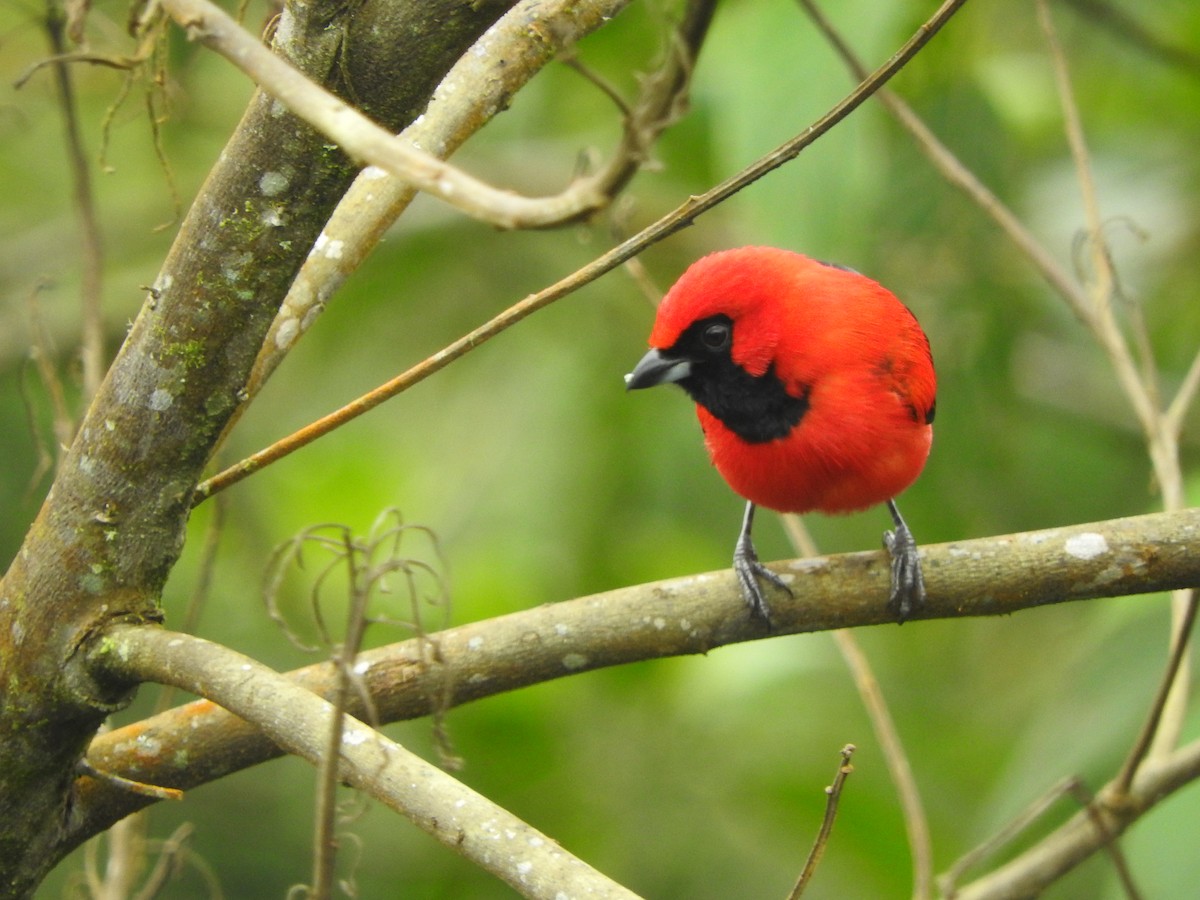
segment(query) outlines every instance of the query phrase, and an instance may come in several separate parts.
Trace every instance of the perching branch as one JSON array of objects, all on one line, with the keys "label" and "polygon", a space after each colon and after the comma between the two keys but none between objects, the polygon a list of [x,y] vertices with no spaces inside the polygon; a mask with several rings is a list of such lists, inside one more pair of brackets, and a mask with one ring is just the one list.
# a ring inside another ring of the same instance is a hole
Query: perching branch
[{"label": "perching branch", "polygon": [[[381,722],[419,717],[477,699],[585,671],[647,659],[706,652],[720,646],[772,636],[747,616],[733,574],[727,570],[620,589],[452,628],[424,638],[361,653],[357,666]],[[1200,583],[1200,510],[1189,510],[931,546],[921,549],[929,600],[914,618],[949,618],[1006,614],[1053,603],[1164,590]],[[93,766],[141,781],[187,789],[280,754],[281,750],[256,728],[205,701],[199,701],[96,738],[88,753]],[[773,607],[779,635],[890,622],[885,607],[890,578],[887,556],[879,551],[791,561],[772,567],[794,587],[796,600],[777,599]],[[74,845],[149,802],[88,778],[78,784],[78,818],[67,843]],[[326,662],[295,671],[289,677],[313,693],[331,697],[336,684],[335,666]],[[177,676],[140,667],[137,676],[167,680]],[[138,749],[146,741],[173,751],[149,756]],[[349,712],[362,716],[352,697]]]},{"label": "perching branch", "polygon": [[[346,717],[342,726],[339,777],[402,814],[439,841],[511,885],[526,897],[553,900],[557,897],[634,898],[632,893],[599,873],[514,816],[356,718]],[[96,675],[159,681],[211,698],[260,728],[283,749],[320,766],[336,712],[332,704],[254,660],[225,647],[194,637],[155,628],[116,626],[91,648],[90,655]]]}]

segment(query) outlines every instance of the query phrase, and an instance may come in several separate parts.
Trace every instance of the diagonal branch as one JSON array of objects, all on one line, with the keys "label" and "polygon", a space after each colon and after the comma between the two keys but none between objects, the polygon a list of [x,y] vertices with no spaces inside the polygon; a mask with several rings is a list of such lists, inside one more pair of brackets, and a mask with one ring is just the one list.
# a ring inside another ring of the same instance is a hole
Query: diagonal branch
[{"label": "diagonal branch", "polygon": [[[572,0],[523,0],[492,26],[446,75],[423,114],[400,134],[400,139],[444,159],[452,155],[466,140],[511,103],[512,96],[544,66],[606,20],[621,4],[590,5],[591,15],[582,15]],[[245,390],[252,399],[346,279],[374,249],[389,226],[402,214],[418,191],[414,185],[372,166],[362,171],[334,211],[284,299]],[[706,33],[714,0],[691,0],[662,67],[645,81],[641,98],[627,114],[621,142],[608,165],[591,180],[610,201],[644,161],[655,139],[670,122],[686,88],[692,65]],[[536,11],[543,40],[529,41],[528,21]]]},{"label": "diagonal branch", "polygon": [[[881,104],[912,136],[918,148],[947,182],[964,193],[984,211],[1027,258],[1041,276],[1062,296],[1076,316],[1090,327],[1092,312],[1087,295],[1066,270],[1045,248],[1017,216],[955,156],[903,99],[890,90],[882,90],[877,95]],[[866,69],[852,49],[813,0],[798,0],[841,58],[854,77],[861,78]]]},{"label": "diagonal branch", "polygon": [[1150,809],[1178,789],[1200,778],[1200,741],[1194,741],[1176,750],[1146,759],[1129,789],[1118,796],[1111,783],[1099,792],[1094,803],[1081,811],[1021,856],[953,893],[954,900],[1004,900],[1008,898],[1037,896],[1050,884],[1120,835]]},{"label": "diagonal branch", "polygon": [[[347,716],[341,724],[338,777],[398,811],[433,837],[519,890],[526,897],[553,900],[557,897],[635,898],[632,893],[616,884],[507,811],[357,719]],[[98,676],[111,666],[118,678],[157,679],[191,692],[215,698],[225,707],[257,725],[282,748],[319,766],[328,751],[327,737],[335,727],[335,706],[249,657],[202,639],[156,628],[118,626],[110,630],[90,651]]]},{"label": "diagonal branch", "polygon": [[808,128],[742,170],[701,195],[694,196],[646,228],[560,281],[522,300],[402,374],[290,436],[237,463],[201,483],[192,497],[196,504],[295,451],[420,382],[528,316],[566,296],[630,260],[650,246],[693,224],[698,218],[749,185],[795,158],[804,150],[849,115],[893,77],[944,26],[966,0],[947,0],[886,63],[865,78],[859,86]]},{"label": "diagonal branch", "polygon": [[787,900],[799,900],[810,883],[816,868],[824,854],[835,820],[844,785],[848,777],[854,770],[851,759],[856,748],[853,744],[846,744],[841,752],[841,761],[833,782],[826,790],[827,798],[825,813],[816,839],[799,877]]}]

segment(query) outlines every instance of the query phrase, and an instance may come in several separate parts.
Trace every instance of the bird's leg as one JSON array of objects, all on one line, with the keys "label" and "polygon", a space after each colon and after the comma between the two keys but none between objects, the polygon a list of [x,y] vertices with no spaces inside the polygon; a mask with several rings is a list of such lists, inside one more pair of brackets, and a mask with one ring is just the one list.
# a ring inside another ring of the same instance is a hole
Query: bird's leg
[{"label": "bird's leg", "polygon": [[895,531],[885,531],[883,538],[884,545],[891,557],[891,586],[888,607],[896,615],[899,622],[904,622],[913,611],[925,602],[926,592],[916,541],[893,500],[888,500],[887,505],[895,524]]},{"label": "bird's leg", "polygon": [[760,618],[770,629],[772,625],[769,607],[763,592],[759,579],[764,579],[784,591],[790,596],[794,596],[790,588],[780,577],[760,563],[751,539],[751,535],[755,506],[753,502],[748,501],[742,526],[735,548],[733,566],[743,597],[753,616]]}]

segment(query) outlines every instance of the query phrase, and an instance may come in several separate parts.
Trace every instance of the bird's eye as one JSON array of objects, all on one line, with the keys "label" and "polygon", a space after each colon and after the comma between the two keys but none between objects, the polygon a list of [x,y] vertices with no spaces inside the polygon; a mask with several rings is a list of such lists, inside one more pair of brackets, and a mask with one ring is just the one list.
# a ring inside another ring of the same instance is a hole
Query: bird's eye
[{"label": "bird's eye", "polygon": [[701,333],[701,340],[705,349],[714,352],[722,352],[730,347],[732,331],[731,325],[727,322],[715,322],[704,328]]}]

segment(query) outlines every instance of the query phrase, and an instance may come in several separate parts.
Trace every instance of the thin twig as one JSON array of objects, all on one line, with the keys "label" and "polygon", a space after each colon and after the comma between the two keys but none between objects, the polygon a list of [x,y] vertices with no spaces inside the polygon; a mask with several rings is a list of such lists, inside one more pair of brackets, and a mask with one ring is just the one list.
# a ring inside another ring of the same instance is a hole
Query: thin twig
[{"label": "thin twig", "polygon": [[367,607],[372,585],[361,570],[360,562],[369,564],[370,545],[363,551],[347,528],[343,533],[342,558],[346,566],[346,577],[350,600],[347,610],[346,630],[343,639],[335,649],[334,661],[338,671],[326,751],[318,766],[318,781],[314,830],[314,861],[312,897],[318,900],[326,900],[332,895],[337,845],[335,830],[337,805],[337,789],[340,782],[341,750],[346,719],[352,693],[353,667],[364,637],[367,621]]},{"label": "thin twig", "polygon": [[[1063,113],[1065,131],[1079,181],[1092,256],[1092,278],[1088,286],[1095,312],[1091,329],[1106,354],[1142,426],[1150,460],[1163,497],[1164,509],[1179,509],[1185,504],[1177,434],[1172,434],[1162,411],[1156,368],[1149,350],[1149,343],[1140,314],[1133,322],[1136,342],[1143,347],[1143,364],[1139,367],[1117,323],[1114,307],[1117,279],[1103,234],[1103,227],[1083,127],[1070,78],[1067,61],[1046,0],[1037,0],[1038,18],[1054,69],[1055,81]],[[1148,718],[1117,778],[1117,787],[1128,786],[1142,759],[1150,752],[1165,752],[1177,743],[1187,711],[1189,673],[1188,644],[1196,599],[1177,593],[1172,599],[1172,625],[1169,640],[1169,661]]]},{"label": "thin twig", "polygon": [[63,58],[66,53],[66,20],[56,5],[50,3],[45,21],[46,30],[52,50],[57,60],[51,64],[63,120],[68,161],[72,179],[72,194],[80,224],[81,296],[81,354],[85,403],[96,393],[104,374],[104,329],[102,300],[103,280],[103,251],[87,155],[79,125],[78,112],[69,64]]},{"label": "thin twig", "polygon": [[939,891],[947,898],[954,898],[959,883],[964,875],[993,856],[1023,833],[1034,823],[1042,819],[1055,802],[1070,790],[1071,783],[1077,779],[1073,776],[1065,776],[1049,788],[1007,823],[994,831],[979,844],[961,856],[944,872],[937,877]]},{"label": "thin twig", "polygon": [[787,900],[798,900],[807,888],[827,846],[836,817],[841,796],[847,778],[853,771],[851,760],[856,748],[853,744],[848,744],[841,750],[841,760],[834,781],[826,790],[827,798],[825,810],[821,825],[801,873]]},{"label": "thin twig", "polygon": [[[1107,356],[1146,433],[1157,474],[1163,475],[1154,451],[1160,417],[1156,376],[1153,366],[1147,363],[1139,368],[1116,320],[1115,303],[1118,281],[1106,237],[1080,112],[1076,102],[1066,57],[1045,0],[1037,0],[1038,21],[1046,41],[1063,116],[1064,129],[1075,170],[1083,205],[1087,247],[1091,255],[1090,279],[1081,276],[1079,280],[1086,285],[1092,312],[1088,324]],[[1143,334],[1142,345],[1148,343]]]},{"label": "thin twig", "polygon": [[1088,246],[1091,255],[1092,289],[1093,304],[1098,308],[1111,308],[1116,291],[1117,278],[1106,238],[1080,112],[1076,103],[1065,54],[1055,29],[1045,0],[1036,0],[1037,17],[1049,51],[1056,87],[1063,115],[1063,126],[1068,142],[1082,199]]},{"label": "thin twig", "polygon": [[1114,781],[1115,789],[1118,794],[1127,791],[1132,783],[1138,767],[1149,751],[1155,740],[1170,694],[1178,680],[1178,674],[1187,656],[1190,638],[1197,618],[1198,599],[1197,590],[1183,592],[1189,595],[1184,605],[1184,613],[1174,633],[1167,664],[1143,726],[1135,742]]},{"label": "thin twig", "polygon": [[[327,900],[332,894],[337,849],[335,832],[337,803],[336,799],[341,765],[341,746],[344,732],[348,695],[346,650],[352,658],[358,646],[351,647],[349,632],[340,653],[335,647],[337,679],[325,750],[318,762],[313,834],[313,866],[312,885],[308,896],[316,900]],[[350,629],[358,630],[355,625],[365,619],[364,600],[357,569],[357,556],[350,533],[347,529],[343,534],[344,544],[343,560],[347,567],[347,584],[351,598],[347,612]]]},{"label": "thin twig", "polygon": [[1069,780],[1068,791],[1089,817],[1102,842],[1102,848],[1108,856],[1114,867],[1128,900],[1142,900],[1142,895],[1134,880],[1128,862],[1117,838],[1110,830],[1096,804],[1095,798],[1080,779]]},{"label": "thin twig", "polygon": [[1073,8],[1083,21],[1105,28],[1115,37],[1144,53],[1151,58],[1181,70],[1194,77],[1200,77],[1200,54],[1188,47],[1172,43],[1158,36],[1127,12],[1107,0],[1065,0],[1066,5]]},{"label": "thin twig", "polygon": [[[564,1],[526,0],[511,7],[455,64],[443,79],[424,114],[402,131],[400,138],[446,159],[510,103],[512,96],[548,63],[605,21],[606,7],[597,8],[590,17],[580,17],[576,3]],[[265,339],[244,389],[247,400],[256,396],[281,361],[318,318],[345,278],[358,268],[418,192],[414,186],[371,166],[359,175],[330,216],[317,243],[300,268]],[[634,107],[624,104],[623,135],[612,160],[593,180],[610,202],[626,181],[617,176],[624,166],[635,170],[649,154],[650,146],[681,102],[687,83],[678,73],[687,72],[702,43],[713,0],[690,0],[662,68],[645,80]],[[537,15],[542,40],[529,41],[529,16]],[[226,425],[227,434],[237,421],[237,415]],[[653,110],[663,111],[656,119]]]},{"label": "thin twig", "polygon": [[831,633],[842,656],[851,672],[870,719],[899,798],[912,858],[913,876],[912,896],[921,900],[932,896],[933,869],[932,860],[932,844],[928,821],[912,767],[887,704],[869,661],[853,633],[847,629],[837,629]]},{"label": "thin twig", "polygon": [[[29,293],[27,304],[31,335],[30,355],[33,360],[50,401],[55,445],[49,463],[57,465],[61,460],[61,455],[70,444],[75,428],[75,424],[69,410],[64,386],[54,366],[55,351],[52,337],[42,318],[38,296],[47,285],[42,281]],[[34,481],[44,473],[47,462],[45,458],[39,460],[38,470],[34,474]],[[30,409],[30,421],[33,432],[38,435],[38,424]]]},{"label": "thin twig", "polygon": [[892,77],[944,26],[966,0],[946,0],[933,16],[884,64],[819,120],[742,171],[700,195],[692,197],[653,224],[565,278],[516,304],[395,378],[328,415],[206,480],[197,487],[193,502],[198,503],[302,447],[436,373],[450,363],[530,315],[602,276],[652,245],[689,226],[699,217],[763,176],[790,161],[847,116]]},{"label": "thin twig", "polygon": [[1164,428],[1177,439],[1181,433],[1184,420],[1200,388],[1200,352],[1197,352],[1175,395],[1168,406],[1164,416]]},{"label": "thin twig", "polygon": [[[890,90],[881,90],[877,96],[880,102],[912,136],[918,148],[950,184],[960,190],[979,206],[1027,257],[1035,269],[1066,301],[1074,314],[1090,327],[1092,313],[1088,296],[1068,273],[1012,211],[965,166],[900,97]],[[855,77],[860,79],[866,70],[864,65],[813,0],[798,0]]]},{"label": "thin twig", "polygon": [[651,149],[663,131],[680,119],[686,112],[689,86],[695,63],[708,31],[715,9],[715,0],[688,0],[678,27],[670,34],[663,64],[657,70],[643,77],[639,99],[631,106],[615,97],[613,88],[584,67],[578,68],[615,100],[623,113],[623,130],[620,144],[607,163],[593,178],[598,189],[609,197],[615,196],[649,159]]},{"label": "thin twig", "polygon": [[[870,720],[899,799],[911,852],[913,871],[913,898],[931,897],[933,880],[932,844],[927,817],[909,758],[871,665],[852,630],[845,628],[830,632],[852,676],[855,685]],[[800,516],[792,514],[781,516],[785,529],[794,547],[800,555],[811,558],[819,556],[819,549]]]},{"label": "thin twig", "polygon": [[[1056,85],[1064,118],[1064,127],[1079,181],[1093,258],[1093,279],[1088,288],[1093,316],[1087,321],[1093,333],[1104,350],[1144,432],[1150,457],[1167,509],[1181,508],[1183,502],[1177,443],[1164,433],[1156,376],[1143,377],[1115,319],[1113,301],[1116,278],[1103,235],[1103,227],[1081,120],[1070,79],[1066,58],[1045,0],[1037,0],[1039,23],[1043,31],[1054,70]],[[1154,366],[1147,364],[1141,368],[1153,372]]]},{"label": "thin twig", "polygon": [[632,108],[615,85],[602,74],[582,61],[573,50],[560,55],[559,62],[577,72],[610,100],[624,118],[628,119],[632,114]]},{"label": "thin twig", "polygon": [[123,777],[115,773],[97,769],[84,757],[78,764],[81,773],[110,783],[132,793],[158,800],[181,800],[184,793],[178,789],[150,784]]},{"label": "thin twig", "polygon": [[61,64],[87,63],[122,71],[127,71],[136,67],[143,61],[135,56],[125,56],[82,51],[78,52],[63,52],[37,60],[31,64],[14,80],[12,85],[14,89],[22,89],[34,75],[44,68]]},{"label": "thin twig", "polygon": [[[312,898],[329,898],[333,892],[336,863],[341,842],[336,830],[338,820],[337,788],[344,780],[343,741],[351,714],[377,727],[380,722],[372,699],[356,667],[368,624],[388,620],[368,615],[368,605],[375,596],[393,593],[391,582],[397,574],[404,579],[414,609],[413,622],[403,624],[414,629],[422,640],[428,639],[420,623],[418,576],[431,576],[439,591],[434,601],[444,600],[445,586],[432,563],[402,555],[404,537],[413,533],[428,536],[437,556],[437,544],[427,527],[405,523],[398,510],[390,507],[377,516],[368,533],[360,538],[346,525],[331,523],[307,527],[275,550],[265,573],[264,595],[272,618],[281,624],[290,639],[303,649],[324,650],[335,670],[333,689],[326,695],[333,707],[325,746],[318,765],[312,848],[313,868],[311,886],[295,889]],[[308,589],[309,608],[321,646],[303,647],[296,631],[285,623],[277,602],[288,568],[306,569],[305,552],[310,547],[329,562],[317,566]],[[346,622],[340,635],[326,624],[326,590],[331,584],[336,596],[335,604],[340,609],[346,596]]]},{"label": "thin twig", "polygon": [[958,882],[969,871],[997,853],[1021,836],[1035,823],[1041,820],[1055,803],[1064,796],[1071,795],[1088,816],[1126,891],[1127,896],[1133,900],[1140,897],[1125,857],[1095,803],[1095,799],[1076,776],[1067,776],[1054,784],[1032,803],[978,846],[962,856],[944,873],[938,877],[938,888],[946,898],[956,898]]},{"label": "thin twig", "polygon": [[158,897],[172,876],[177,874],[187,862],[195,862],[203,878],[208,883],[210,900],[221,900],[222,894],[218,885],[207,867],[190,854],[187,844],[194,832],[195,825],[185,822],[178,826],[165,841],[157,842],[158,850],[155,864],[140,890],[133,894],[122,896],[113,900],[123,900],[128,897],[132,900],[153,900]]}]

